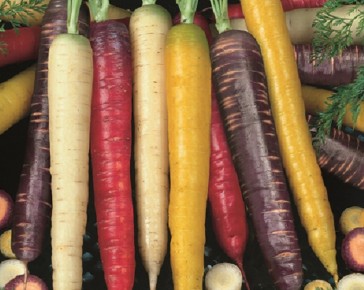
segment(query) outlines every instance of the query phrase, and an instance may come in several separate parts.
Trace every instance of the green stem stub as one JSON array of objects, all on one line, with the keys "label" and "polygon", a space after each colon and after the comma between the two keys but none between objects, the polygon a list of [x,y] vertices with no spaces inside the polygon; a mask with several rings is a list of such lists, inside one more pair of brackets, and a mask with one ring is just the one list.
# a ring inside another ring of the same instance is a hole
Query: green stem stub
[{"label": "green stem stub", "polygon": [[109,0],[88,0],[90,10],[92,15],[95,22],[99,22],[107,20],[108,18]]},{"label": "green stem stub", "polygon": [[79,33],[78,28],[78,22],[79,14],[82,2],[82,0],[68,0],[67,3],[67,33],[72,34],[77,34]]},{"label": "green stem stub", "polygon": [[143,7],[145,5],[151,5],[156,4],[156,0],[143,0],[142,3]]},{"label": "green stem stub", "polygon": [[178,4],[181,15],[181,23],[193,23],[194,21],[194,16],[196,12],[197,8],[198,0],[177,0],[177,4]]},{"label": "green stem stub", "polygon": [[228,14],[228,1],[226,0],[211,0],[212,8],[213,12],[215,16],[216,22],[215,26],[216,26],[218,32],[221,33],[232,28],[230,24],[230,20]]}]

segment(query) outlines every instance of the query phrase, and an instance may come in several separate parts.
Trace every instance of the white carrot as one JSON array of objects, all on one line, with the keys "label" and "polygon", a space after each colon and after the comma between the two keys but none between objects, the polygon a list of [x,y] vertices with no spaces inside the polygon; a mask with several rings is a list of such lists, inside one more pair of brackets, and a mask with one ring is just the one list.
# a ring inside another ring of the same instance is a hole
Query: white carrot
[{"label": "white carrot", "polygon": [[52,179],[52,226],[51,230],[52,248],[53,290],[82,290],[82,255],[83,235],[85,231],[87,216],[87,209],[89,189],[89,145],[90,115],[93,71],[92,50],[88,39],[78,34],[76,23],[81,2],[80,0],[68,0],[68,33],[58,35],[53,41],[49,50],[49,69],[48,82],[49,104],[49,124],[51,171]]},{"label": "white carrot", "polygon": [[156,4],[154,0],[143,1],[143,5],[133,12],[130,21],[130,29],[134,74],[134,111],[135,133],[135,159],[136,197],[138,221],[138,231],[139,251],[145,268],[149,276],[150,290],[156,289],[157,279],[166,254],[168,241],[168,216],[167,218],[169,185],[168,176],[168,151],[166,98],[164,74],[164,51],[166,36],[172,24],[171,17],[167,10]]}]

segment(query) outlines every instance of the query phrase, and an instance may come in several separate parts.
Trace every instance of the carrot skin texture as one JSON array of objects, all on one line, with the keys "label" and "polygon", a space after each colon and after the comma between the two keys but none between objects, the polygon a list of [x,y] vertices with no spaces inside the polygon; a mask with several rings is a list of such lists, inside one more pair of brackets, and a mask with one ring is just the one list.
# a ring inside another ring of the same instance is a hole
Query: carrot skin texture
[{"label": "carrot skin texture", "polygon": [[294,51],[290,39],[283,10],[280,1],[276,0],[264,1],[253,1],[241,0],[242,8],[246,13],[246,20],[248,28],[259,44],[261,49],[267,79],[269,96],[283,162],[301,222],[307,233],[309,244],[323,265],[334,278],[336,283],[338,279],[335,242],[336,238],[334,220],[320,168],[317,162],[306,118],[297,66],[294,56]]},{"label": "carrot skin texture", "polygon": [[[50,168],[49,145],[49,132],[48,128],[49,124],[48,99],[48,63],[49,47],[55,36],[66,31],[67,19],[67,11],[63,8],[67,5],[65,0],[51,0],[45,13],[41,28],[41,32],[33,95],[31,100],[30,111],[30,118],[28,127],[25,154],[24,160],[19,182],[14,211],[14,218],[12,236],[12,248],[18,259],[29,262],[37,258],[41,253],[44,237],[50,223],[51,203]],[[88,14],[84,6],[80,13],[80,32],[87,36],[88,30]]]},{"label": "carrot skin texture", "polygon": [[216,38],[211,50],[213,74],[213,81],[224,122],[228,141],[244,198],[254,226],[258,241],[273,281],[277,289],[300,289],[303,275],[300,250],[295,230],[289,194],[286,182],[273,120],[270,109],[263,63],[258,45],[249,33],[235,30],[231,30],[222,33]]},{"label": "carrot skin texture", "polygon": [[135,261],[134,238],[134,222],[130,171],[132,135],[131,131],[132,97],[132,73],[129,34],[127,28],[123,23],[111,20],[92,23],[90,29],[90,40],[93,51],[94,71],[91,119],[91,156],[93,172],[94,197],[97,221],[98,239],[106,284],[109,290],[132,289],[134,283]]},{"label": "carrot skin texture", "polygon": [[165,259],[168,246],[168,204],[169,182],[168,145],[167,106],[165,84],[165,48],[166,36],[172,25],[170,13],[160,5],[154,4],[145,4],[133,11],[129,24],[132,50],[133,70],[133,106],[135,135],[134,142],[135,188],[136,209],[138,218],[138,246],[143,265],[148,274],[150,290],[155,290],[159,274]]},{"label": "carrot skin texture", "polygon": [[[356,187],[364,191],[364,142],[360,141],[360,139],[353,135],[346,133],[342,130],[332,126],[329,136],[326,136],[323,143],[318,146],[317,153],[318,163],[321,168],[322,169],[334,175],[346,183]],[[308,122],[311,126],[311,132],[314,138],[316,130],[314,126],[314,116],[308,114],[307,117]]]},{"label": "carrot skin texture", "polygon": [[87,210],[89,191],[89,151],[91,107],[93,72],[92,49],[88,38],[82,35],[65,33],[59,35],[53,40],[49,50],[49,66],[48,81],[49,103],[49,132],[52,185],[52,201],[51,234],[53,281],[53,290],[82,290],[82,250],[87,218]]},{"label": "carrot skin texture", "polygon": [[339,56],[332,57],[318,64],[311,60],[312,48],[312,44],[296,44],[294,47],[299,76],[302,84],[316,86],[334,87],[348,84],[354,81],[360,66],[364,65],[364,47],[360,45],[352,45],[344,49]]},{"label": "carrot skin texture", "polygon": [[38,57],[38,51],[40,35],[40,26],[33,26],[31,27],[22,27],[18,28],[18,32],[16,29],[9,29],[5,31],[0,34],[0,41],[6,43],[5,49],[7,50],[5,54],[0,53],[0,67],[2,67],[11,64],[23,62],[23,61],[34,60]]},{"label": "carrot skin texture", "polygon": [[170,249],[172,273],[174,289],[179,290],[189,289],[194,290],[202,289],[204,266],[205,218],[208,190],[210,145],[211,99],[211,68],[208,43],[203,30],[194,24],[179,24],[172,27],[167,35],[166,48],[166,80],[170,170],[171,184],[169,208],[169,224],[171,235]]}]

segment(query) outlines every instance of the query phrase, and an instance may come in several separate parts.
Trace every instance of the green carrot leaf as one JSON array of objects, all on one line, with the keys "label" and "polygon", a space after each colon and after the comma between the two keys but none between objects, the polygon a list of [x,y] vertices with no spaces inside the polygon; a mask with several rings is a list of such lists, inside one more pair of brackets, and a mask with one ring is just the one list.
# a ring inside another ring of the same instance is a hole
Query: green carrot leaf
[{"label": "green carrot leaf", "polygon": [[97,22],[104,21],[108,19],[108,12],[109,4],[109,0],[88,0],[90,10],[93,17],[96,23]]},{"label": "green carrot leaf", "polygon": [[210,0],[211,2],[212,9],[215,16],[216,22],[215,26],[216,26],[218,32],[221,33],[227,30],[231,29],[230,20],[229,21],[228,10],[228,1],[226,0]]},{"label": "green carrot leaf", "polygon": [[197,8],[198,0],[176,0],[177,4],[178,4],[181,15],[181,23],[193,23],[195,13],[196,13]]},{"label": "green carrot leaf", "polygon": [[67,33],[72,34],[77,34],[79,33],[78,28],[78,22],[79,14],[82,2],[82,0],[68,0],[67,3]]}]

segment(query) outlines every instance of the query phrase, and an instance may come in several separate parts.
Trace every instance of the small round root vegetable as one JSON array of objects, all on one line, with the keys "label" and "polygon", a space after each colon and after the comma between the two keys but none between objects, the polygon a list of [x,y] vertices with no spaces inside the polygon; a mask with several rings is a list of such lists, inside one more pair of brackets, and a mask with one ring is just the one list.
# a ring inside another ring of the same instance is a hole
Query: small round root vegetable
[{"label": "small round root vegetable", "polygon": [[10,229],[8,230],[7,230],[0,235],[0,252],[7,258],[16,258],[16,256],[12,250],[11,245],[11,240],[12,230]]},{"label": "small round root vegetable", "polygon": [[7,283],[5,286],[4,290],[48,290],[48,288],[46,284],[42,279],[37,276],[33,275],[18,275]]},{"label": "small round root vegetable", "polygon": [[243,279],[241,271],[237,265],[230,263],[218,263],[213,266],[206,274],[205,279],[205,284],[206,290],[240,290],[242,287]]},{"label": "small round root vegetable", "polygon": [[[348,268],[354,271],[360,272],[364,272],[364,227],[360,227],[354,229],[347,233],[345,237],[342,242],[341,250],[341,254],[343,259],[345,263]],[[364,283],[362,286],[364,287]]]},{"label": "small round root vegetable", "polygon": [[341,214],[339,220],[340,229],[345,236],[348,232],[349,232],[355,228],[362,227],[364,227],[364,224],[362,220],[361,220],[364,215],[364,208],[357,206],[353,206],[346,208]]},{"label": "small round root vegetable", "polygon": [[332,286],[326,281],[317,279],[317,280],[310,281],[308,284],[306,284],[303,290],[333,290]]},{"label": "small round root vegetable", "polygon": [[5,191],[0,189],[0,230],[4,229],[5,228],[9,225],[12,218],[13,209],[14,205],[14,202],[10,194]]},{"label": "small round root vegetable", "polygon": [[0,263],[0,289],[5,287],[5,286],[8,282],[14,278],[19,275],[24,275],[28,272],[27,267],[25,263],[17,259],[6,259]]},{"label": "small round root vegetable", "polygon": [[0,84],[0,135],[28,114],[30,107],[31,99],[34,87],[35,71],[35,67],[34,65],[26,69],[4,82]]},{"label": "small round root vegetable", "polygon": [[346,275],[340,279],[337,285],[337,290],[360,290],[364,289],[364,274],[360,273],[352,273],[347,275]]}]

